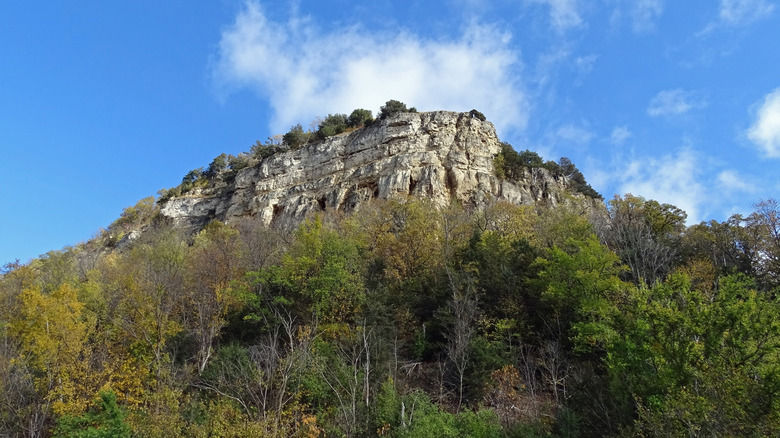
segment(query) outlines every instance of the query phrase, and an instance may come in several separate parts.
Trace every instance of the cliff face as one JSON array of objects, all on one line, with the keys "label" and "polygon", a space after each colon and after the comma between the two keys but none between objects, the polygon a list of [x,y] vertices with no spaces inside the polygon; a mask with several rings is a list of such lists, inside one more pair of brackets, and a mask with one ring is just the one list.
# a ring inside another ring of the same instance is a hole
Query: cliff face
[{"label": "cliff face", "polygon": [[214,218],[229,223],[234,219],[249,215],[255,216],[268,225],[289,228],[296,226],[310,213],[330,209],[352,211],[371,198],[385,199],[408,196],[424,197],[443,207],[454,198],[466,205],[478,206],[490,199],[502,199],[517,204],[576,202],[587,208],[595,207],[596,202],[579,194],[572,193],[565,177],[552,175],[544,169],[528,169],[519,183],[504,182],[494,175],[493,160],[500,150],[500,142],[491,123],[472,117],[470,113],[439,112],[402,113],[351,133],[338,135],[300,149],[276,154],[251,167],[241,170],[231,183],[219,182],[205,189],[199,189],[180,197],[169,199],[161,208],[162,215],[171,219],[179,226],[200,227]]}]

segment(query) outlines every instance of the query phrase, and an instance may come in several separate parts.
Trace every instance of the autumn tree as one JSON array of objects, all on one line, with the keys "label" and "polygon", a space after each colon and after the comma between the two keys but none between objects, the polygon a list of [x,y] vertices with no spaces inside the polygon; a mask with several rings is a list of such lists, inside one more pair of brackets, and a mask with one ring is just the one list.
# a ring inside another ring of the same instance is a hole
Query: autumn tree
[{"label": "autumn tree", "polygon": [[147,241],[137,244],[122,262],[126,271],[122,273],[117,285],[121,291],[121,299],[118,309],[118,324],[132,341],[133,349],[142,360],[148,360],[149,370],[154,377],[155,387],[162,385],[170,358],[166,349],[169,339],[183,329],[183,317],[185,298],[186,246],[182,239],[173,230],[160,230]]},{"label": "autumn tree", "polygon": [[607,222],[599,225],[599,236],[631,269],[631,279],[636,284],[643,282],[650,284],[662,279],[680,262],[680,255],[677,249],[684,226],[686,215],[682,210],[669,204],[659,204],[658,202],[627,194],[623,197],[616,196],[609,203]]},{"label": "autumn tree", "polygon": [[84,304],[78,300],[76,289],[67,284],[63,284],[49,294],[43,294],[39,288],[26,289],[22,295],[20,313],[11,326],[12,333],[21,340],[20,353],[28,362],[33,373],[36,390],[45,395],[46,400],[55,414],[82,412],[99,386],[100,382],[89,368],[90,358],[90,347],[88,341],[95,328],[95,317],[84,311]]},{"label": "autumn tree", "polygon": [[188,250],[189,282],[185,292],[185,308],[189,310],[186,324],[193,336],[197,346],[196,361],[198,373],[202,373],[212,355],[215,341],[226,324],[226,315],[229,308],[239,306],[239,300],[231,294],[230,282],[243,276],[243,247],[238,231],[215,220],[205,227],[195,238],[194,244]]}]

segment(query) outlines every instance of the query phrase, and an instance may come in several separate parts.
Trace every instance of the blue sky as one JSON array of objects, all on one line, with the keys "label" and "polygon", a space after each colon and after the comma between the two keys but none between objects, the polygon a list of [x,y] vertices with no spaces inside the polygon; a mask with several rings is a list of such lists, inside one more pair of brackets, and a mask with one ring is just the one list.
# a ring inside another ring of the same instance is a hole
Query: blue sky
[{"label": "blue sky", "polygon": [[780,5],[776,0],[572,0],[316,1],[135,1],[129,2],[0,2],[0,201],[0,263],[32,257],[89,239],[119,216],[123,208],[178,183],[188,170],[207,165],[217,154],[246,152],[253,143],[330,113],[347,113],[358,107],[377,111],[386,100],[399,99],[421,110],[481,110],[496,126],[500,138],[520,149],[536,150],[546,159],[571,158],[594,187],[608,199],[615,194],[631,193],[677,205],[689,213],[689,224],[749,212],[757,200],[778,197],[780,180]]}]

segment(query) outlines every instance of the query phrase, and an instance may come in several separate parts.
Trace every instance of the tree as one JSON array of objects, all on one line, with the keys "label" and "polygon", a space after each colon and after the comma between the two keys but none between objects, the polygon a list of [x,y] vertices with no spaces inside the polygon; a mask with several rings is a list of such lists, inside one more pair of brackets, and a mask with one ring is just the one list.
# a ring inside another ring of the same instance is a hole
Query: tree
[{"label": "tree", "polygon": [[125,422],[126,414],[122,408],[118,406],[115,392],[110,391],[102,391],[98,400],[96,400],[94,408],[80,416],[65,416],[60,419],[54,434],[55,438],[61,437],[76,438],[129,438],[132,433],[130,426]]},{"label": "tree", "polygon": [[384,119],[388,118],[400,113],[407,112],[416,112],[406,108],[406,104],[397,100],[389,100],[384,105],[380,107],[380,111],[379,118]]},{"label": "tree", "polygon": [[[118,219],[108,227],[111,232],[123,233],[138,228],[142,225],[149,223],[159,211],[159,207],[156,205],[154,197],[150,196],[139,201],[133,206],[125,208]],[[196,171],[190,171],[183,181],[183,185],[185,180],[189,181],[188,178]],[[193,183],[198,177],[193,177]]]},{"label": "tree", "polygon": [[134,247],[122,262],[124,271],[119,273],[119,297],[117,325],[122,328],[132,341],[130,349],[147,363],[155,385],[159,390],[163,385],[163,377],[167,376],[169,361],[169,355],[166,346],[171,337],[179,333],[183,328],[183,318],[185,306],[186,245],[174,230],[161,230],[153,235],[148,236],[149,243],[140,243]]},{"label": "tree", "polygon": [[209,166],[203,173],[203,177],[207,179],[212,179],[217,177],[221,173],[227,169],[228,163],[228,154],[222,153],[213,159]]},{"label": "tree", "polygon": [[297,149],[307,144],[311,136],[311,132],[305,132],[300,124],[295,124],[283,137],[283,143],[287,145],[291,150]]},{"label": "tree", "polygon": [[626,194],[623,198],[617,195],[608,203],[607,223],[599,224],[599,235],[603,242],[612,249],[631,270],[631,279],[636,285],[642,282],[652,285],[658,280],[662,280],[679,262],[678,248],[686,217],[683,211],[669,204],[660,204],[653,200],[648,201],[641,197]]},{"label": "tree", "polygon": [[570,180],[574,190],[594,199],[602,199],[602,196],[591,187],[586,181],[583,174],[577,168],[567,157],[562,157],[559,162],[558,165],[561,174]]},{"label": "tree", "polygon": [[313,221],[307,221],[300,226],[288,251],[282,258],[282,267],[265,271],[265,284],[281,296],[294,303],[297,315],[316,318],[323,323],[347,322],[353,320],[363,305],[365,294],[363,279],[364,262],[359,252],[357,242],[325,228],[320,217],[316,217]]},{"label": "tree", "polygon": [[447,340],[446,352],[449,363],[454,368],[458,394],[457,412],[460,412],[463,402],[466,372],[471,362],[472,348],[472,342],[476,334],[476,325],[479,314],[478,302],[472,279],[467,276],[453,272],[448,272],[452,295],[447,308],[449,319],[445,333]]},{"label": "tree", "polygon": [[475,109],[472,109],[469,113],[471,117],[475,118],[481,121],[486,121],[486,118],[483,113]]},{"label": "tree", "polygon": [[189,251],[190,277],[186,295],[190,317],[187,324],[197,346],[196,360],[198,373],[202,373],[212,355],[215,341],[227,323],[226,316],[229,309],[238,305],[238,301],[231,293],[230,282],[243,276],[243,268],[240,263],[244,259],[238,231],[214,220],[206,226],[195,238],[194,244]]},{"label": "tree", "polygon": [[189,171],[182,179],[181,185],[190,185],[190,186],[194,184],[203,176],[204,170],[202,167]]},{"label": "tree", "polygon": [[767,289],[780,285],[780,205],[775,199],[768,199],[755,204],[756,211],[747,218],[746,226],[756,237],[757,248],[755,264],[756,269],[763,286]]},{"label": "tree", "polygon": [[349,116],[347,120],[347,126],[354,128],[358,128],[369,125],[373,122],[373,115],[370,110],[362,109],[355,109]]},{"label": "tree", "polygon": [[26,289],[22,295],[20,313],[11,326],[12,331],[21,341],[21,353],[27,360],[34,373],[36,390],[45,395],[46,399],[52,403],[52,409],[56,414],[79,412],[85,408],[87,400],[99,386],[100,379],[89,370],[91,352],[88,342],[94,331],[95,325],[94,315],[84,312],[84,304],[78,300],[76,289],[67,284],[63,284],[49,294],[43,294],[39,288]]},{"label": "tree", "polygon": [[621,304],[608,320],[616,334],[607,345],[606,365],[613,380],[615,399],[622,394],[631,394],[638,404],[637,433],[659,436],[689,436],[691,431],[704,436],[775,436],[780,430],[776,410],[780,389],[775,383],[780,376],[780,322],[777,318],[778,302],[757,292],[752,281],[743,275],[721,277],[716,291],[696,290],[685,275],[675,274],[650,289],[642,287]]},{"label": "tree", "polygon": [[318,138],[322,139],[342,133],[346,130],[348,125],[347,116],[344,114],[329,114],[326,118],[319,123],[317,134]]}]

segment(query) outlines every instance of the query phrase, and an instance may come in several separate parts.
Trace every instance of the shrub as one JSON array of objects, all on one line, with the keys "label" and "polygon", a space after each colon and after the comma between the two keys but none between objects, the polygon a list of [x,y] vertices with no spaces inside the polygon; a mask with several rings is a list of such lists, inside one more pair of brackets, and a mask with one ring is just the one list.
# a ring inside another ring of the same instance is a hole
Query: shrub
[{"label": "shrub", "polygon": [[113,391],[100,392],[100,397],[91,409],[80,416],[63,416],[59,420],[53,436],[57,437],[112,438],[130,437],[133,433],[126,421],[127,413],[117,404],[116,395]]},{"label": "shrub", "polygon": [[362,109],[355,109],[349,116],[347,120],[347,126],[354,128],[358,128],[369,125],[373,122],[373,115],[370,110]]},{"label": "shrub", "polygon": [[304,132],[304,131],[300,123],[296,125],[291,127],[290,131],[283,135],[283,143],[287,145],[291,149],[297,149],[308,143],[311,137],[311,132]]},{"label": "shrub", "polygon": [[406,112],[416,112],[416,109],[407,109],[406,104],[397,100],[389,100],[380,108],[380,112],[379,116],[381,120],[395,115],[399,113]]},{"label": "shrub", "polygon": [[242,153],[236,156],[228,155],[228,168],[232,171],[237,172],[247,167],[249,167],[250,163],[250,158],[246,153]]},{"label": "shrub", "polygon": [[495,175],[501,179],[516,180],[520,178],[525,168],[544,168],[556,175],[561,175],[569,179],[573,190],[595,199],[602,199],[602,196],[591,187],[586,181],[584,176],[568,158],[562,157],[558,163],[551,161],[544,162],[542,158],[535,152],[528,150],[518,153],[509,143],[501,142],[501,151],[493,160]]},{"label": "shrub", "polygon": [[591,198],[602,199],[602,196],[586,182],[584,176],[567,157],[562,157],[558,164],[560,168],[560,173],[568,178],[571,182],[575,190]]},{"label": "shrub", "polygon": [[472,117],[477,119],[481,121],[486,121],[486,118],[483,113],[475,109],[470,110],[470,114]]},{"label": "shrub", "polygon": [[193,184],[199,180],[203,175],[204,168],[200,167],[200,168],[192,170],[185,175],[182,179],[182,184]]},{"label": "shrub", "polygon": [[203,174],[203,177],[207,179],[211,179],[215,178],[218,174],[222,172],[227,168],[228,164],[228,158],[227,154],[222,153],[213,159],[213,160]]},{"label": "shrub", "polygon": [[329,114],[325,119],[320,122],[317,134],[317,138],[324,139],[328,137],[342,133],[347,130],[347,116],[344,114],[337,114],[333,115]]}]

